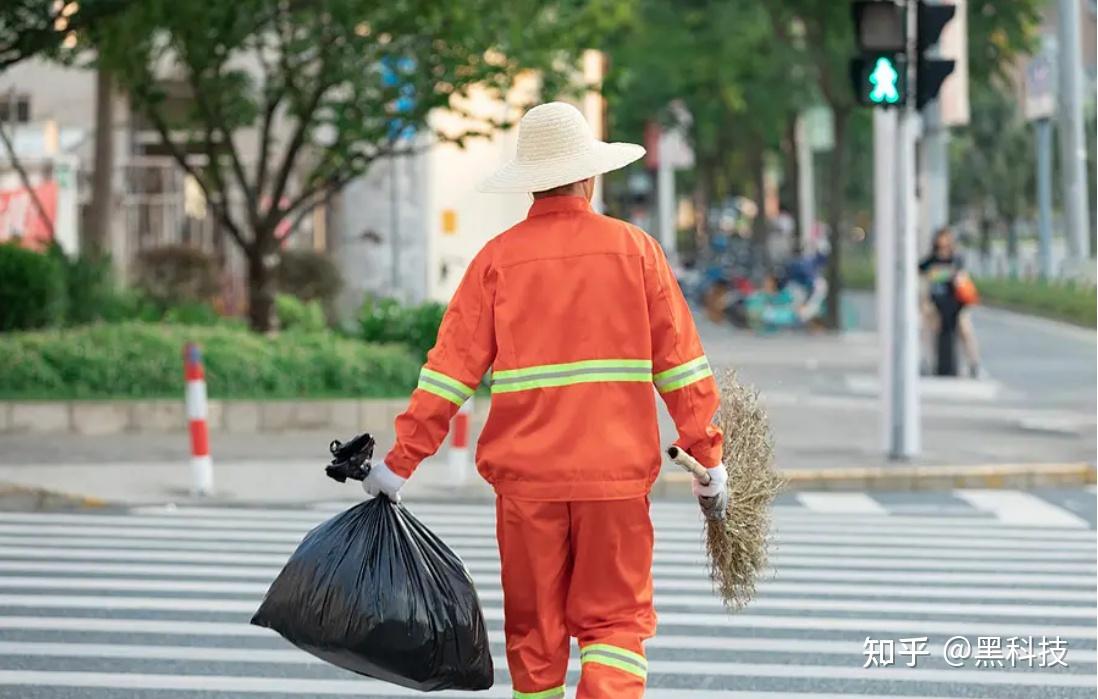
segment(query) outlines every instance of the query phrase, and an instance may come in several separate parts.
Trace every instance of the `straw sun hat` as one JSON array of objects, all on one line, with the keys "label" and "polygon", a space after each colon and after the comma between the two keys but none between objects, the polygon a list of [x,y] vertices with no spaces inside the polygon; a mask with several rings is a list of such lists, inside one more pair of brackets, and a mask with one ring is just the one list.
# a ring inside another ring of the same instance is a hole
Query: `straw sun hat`
[{"label": "straw sun hat", "polygon": [[595,138],[581,112],[571,105],[560,102],[551,102],[531,108],[519,122],[516,157],[477,186],[479,191],[491,193],[509,193],[538,192],[579,181],[620,168],[642,157],[645,153],[643,146],[627,143],[606,143]]}]

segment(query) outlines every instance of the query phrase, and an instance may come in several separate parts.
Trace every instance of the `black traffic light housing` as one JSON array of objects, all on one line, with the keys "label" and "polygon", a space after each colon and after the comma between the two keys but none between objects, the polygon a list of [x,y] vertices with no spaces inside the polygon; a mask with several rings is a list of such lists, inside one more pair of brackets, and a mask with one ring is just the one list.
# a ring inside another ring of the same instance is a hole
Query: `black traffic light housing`
[{"label": "black traffic light housing", "polygon": [[920,0],[908,0],[918,3],[915,33],[917,55],[913,58],[907,55],[907,7],[892,0],[859,0],[851,4],[858,55],[850,62],[850,76],[859,104],[884,108],[907,104],[909,97],[907,67],[910,60],[916,60],[915,107],[921,109],[937,96],[945,79],[954,69],[955,61],[925,57],[927,50],[936,44],[944,28],[957,12],[952,4],[930,4]]},{"label": "black traffic light housing", "polygon": [[944,28],[955,15],[956,7],[951,4],[929,4],[920,0],[918,8],[918,24],[916,38],[918,53],[916,97],[916,109],[922,109],[929,102],[937,97],[945,78],[955,69],[955,61],[951,60],[929,58],[925,56],[928,49],[937,44]]},{"label": "black traffic light housing", "polygon": [[907,99],[906,25],[904,8],[892,1],[870,0],[860,0],[851,4],[857,46],[859,53],[850,63],[850,75],[856,97],[860,104],[885,108],[905,104]]}]

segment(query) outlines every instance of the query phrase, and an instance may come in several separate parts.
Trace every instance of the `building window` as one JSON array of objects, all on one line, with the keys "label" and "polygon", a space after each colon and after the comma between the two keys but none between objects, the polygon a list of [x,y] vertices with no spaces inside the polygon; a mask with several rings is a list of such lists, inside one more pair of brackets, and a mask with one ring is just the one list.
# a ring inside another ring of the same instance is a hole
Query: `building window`
[{"label": "building window", "polygon": [[0,122],[7,123],[28,123],[30,120],[30,97],[25,95],[0,97]]}]

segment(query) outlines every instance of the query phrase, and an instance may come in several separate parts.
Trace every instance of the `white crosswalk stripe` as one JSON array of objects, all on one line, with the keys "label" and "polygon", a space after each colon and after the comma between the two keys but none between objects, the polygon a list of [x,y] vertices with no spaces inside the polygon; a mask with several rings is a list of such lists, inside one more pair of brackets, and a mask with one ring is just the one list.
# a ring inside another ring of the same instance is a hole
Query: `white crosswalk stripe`
[{"label": "white crosswalk stripe", "polygon": [[[657,502],[652,509],[657,532],[655,584],[661,631],[648,645],[651,699],[850,699],[868,696],[1013,698],[1043,696],[1094,697],[1097,653],[1095,533],[1081,519],[1062,516],[1025,498],[972,494],[973,516],[894,514],[864,496],[833,498],[818,492],[777,508],[772,568],[752,606],[731,616],[722,610],[705,575],[700,522],[692,505]],[[343,672],[297,650],[271,632],[247,624],[267,586],[306,531],[347,504],[323,503],[313,507],[151,507],[105,512],[0,513],[0,696],[105,699],[201,697],[405,697],[418,693]],[[479,589],[496,662],[496,687],[484,693],[441,692],[440,697],[510,697],[502,640],[502,601],[491,504],[413,502],[408,507],[463,556]],[[1067,668],[1012,669],[980,666],[949,667],[942,658],[944,641],[955,635],[996,639],[1058,637],[1067,645]],[[865,667],[865,638],[896,641],[893,667]],[[900,639],[924,636],[930,655],[908,668]],[[1024,505],[1023,514],[1011,516],[1002,502]],[[579,667],[574,659],[568,678],[573,687]]]}]

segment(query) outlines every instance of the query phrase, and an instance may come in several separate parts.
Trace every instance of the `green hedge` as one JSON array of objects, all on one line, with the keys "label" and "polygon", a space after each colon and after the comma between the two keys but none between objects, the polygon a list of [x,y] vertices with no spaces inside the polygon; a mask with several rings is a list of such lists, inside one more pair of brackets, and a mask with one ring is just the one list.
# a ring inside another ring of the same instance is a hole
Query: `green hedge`
[{"label": "green hedge", "polygon": [[445,305],[430,301],[413,306],[406,306],[393,299],[377,299],[367,298],[360,309],[359,318],[360,336],[368,342],[401,343],[413,350],[420,359],[424,359],[436,341],[439,328],[446,309]]},{"label": "green hedge", "polygon": [[[1049,283],[1040,281],[1003,278],[976,278],[975,282],[981,298],[981,303],[1064,321],[1087,327],[1095,327],[1098,314],[1098,295],[1093,287],[1068,283]],[[849,289],[872,289],[875,282],[875,270],[871,259],[867,255],[853,254],[844,259],[841,267],[844,284]]]},{"label": "green hedge", "polygon": [[244,329],[220,326],[208,327],[136,323],[100,324],[67,329],[0,334],[0,398],[40,398],[44,399],[180,397],[183,390],[182,347],[187,340],[197,342],[203,350],[210,396],[222,398],[355,397],[395,397],[408,395],[416,384],[419,364],[403,347],[368,344],[327,332],[288,332],[272,339]]},{"label": "green hedge", "polygon": [[61,324],[65,318],[67,301],[65,271],[63,265],[54,257],[27,249],[13,242],[0,244],[0,331],[31,329]]}]

